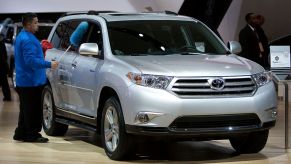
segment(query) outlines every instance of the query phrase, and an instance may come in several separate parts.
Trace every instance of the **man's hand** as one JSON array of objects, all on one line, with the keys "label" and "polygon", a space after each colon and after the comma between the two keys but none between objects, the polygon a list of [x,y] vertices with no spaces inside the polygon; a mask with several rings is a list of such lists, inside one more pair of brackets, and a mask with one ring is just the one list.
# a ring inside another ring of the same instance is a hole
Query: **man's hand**
[{"label": "man's hand", "polygon": [[59,62],[55,61],[51,61],[51,69],[56,69],[58,66]]}]

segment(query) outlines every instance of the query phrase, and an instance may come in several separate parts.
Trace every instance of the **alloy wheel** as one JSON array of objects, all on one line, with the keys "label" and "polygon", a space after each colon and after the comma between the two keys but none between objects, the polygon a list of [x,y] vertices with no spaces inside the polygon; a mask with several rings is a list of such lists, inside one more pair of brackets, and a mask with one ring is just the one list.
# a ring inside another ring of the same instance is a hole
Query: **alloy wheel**
[{"label": "alloy wheel", "polygon": [[52,124],[53,110],[53,106],[52,97],[50,93],[49,92],[45,92],[43,100],[43,118],[44,126],[48,129],[50,128]]},{"label": "alloy wheel", "polygon": [[117,147],[119,143],[119,125],[118,116],[116,110],[113,106],[109,106],[107,109],[104,121],[104,135],[106,146],[107,147],[109,151],[114,152]]}]

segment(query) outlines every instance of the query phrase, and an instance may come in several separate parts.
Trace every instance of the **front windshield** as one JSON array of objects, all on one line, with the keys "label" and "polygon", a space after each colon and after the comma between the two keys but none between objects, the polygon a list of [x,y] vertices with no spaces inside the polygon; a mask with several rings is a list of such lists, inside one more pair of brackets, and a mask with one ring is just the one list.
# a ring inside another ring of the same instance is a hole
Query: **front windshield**
[{"label": "front windshield", "polygon": [[204,26],[201,23],[192,21],[163,20],[147,20],[143,21],[139,20],[140,21],[126,21],[108,22],[109,35],[112,53],[115,55],[160,55],[183,54],[187,55],[204,54],[225,54],[228,52],[225,48],[213,34]]}]

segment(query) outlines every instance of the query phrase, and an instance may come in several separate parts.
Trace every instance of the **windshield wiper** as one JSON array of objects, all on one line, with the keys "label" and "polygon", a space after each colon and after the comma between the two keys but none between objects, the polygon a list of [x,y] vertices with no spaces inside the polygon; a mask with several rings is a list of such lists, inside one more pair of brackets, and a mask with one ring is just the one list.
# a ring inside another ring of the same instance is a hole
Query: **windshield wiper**
[{"label": "windshield wiper", "polygon": [[179,54],[184,55],[200,55],[204,53],[192,52],[179,52]]},{"label": "windshield wiper", "polygon": [[147,56],[149,54],[136,53],[133,53],[129,54],[126,55],[130,56]]}]

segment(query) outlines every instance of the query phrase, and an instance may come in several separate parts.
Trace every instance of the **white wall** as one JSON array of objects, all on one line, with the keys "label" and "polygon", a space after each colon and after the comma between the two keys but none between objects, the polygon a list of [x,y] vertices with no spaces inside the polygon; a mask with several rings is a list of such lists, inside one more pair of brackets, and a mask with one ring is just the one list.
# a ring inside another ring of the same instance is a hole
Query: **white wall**
[{"label": "white wall", "polygon": [[224,41],[226,42],[230,40],[238,40],[238,36],[239,32],[246,24],[245,19],[244,21],[245,14],[250,13],[248,12],[258,13],[264,16],[266,20],[263,26],[265,32],[268,37],[269,41],[283,35],[290,34],[291,32],[291,1],[289,0],[233,0],[233,1],[226,15],[220,25],[218,30],[220,33]]},{"label": "white wall", "polygon": [[35,12],[60,12],[73,11],[96,10],[110,10],[128,12],[140,11],[144,11],[146,7],[150,6],[154,11],[160,11],[165,9],[170,10],[177,12],[182,4],[184,0],[0,0],[0,13],[12,13]]},{"label": "white wall", "polygon": [[178,13],[178,12],[182,5],[184,1],[185,0],[155,0],[155,2],[157,6],[160,10],[167,10],[172,11]]},{"label": "white wall", "polygon": [[239,25],[241,9],[242,4],[242,0],[234,0],[231,4],[227,12],[220,25],[218,29],[218,31],[225,42],[227,42],[233,40],[238,40],[236,37],[237,33],[237,29],[240,29],[241,27]]},{"label": "white wall", "polygon": [[58,12],[73,11],[96,10],[104,10],[127,11],[135,11],[135,9],[132,5],[128,0],[0,0],[0,12],[3,13],[12,13],[35,12]]},{"label": "white wall", "polygon": [[[145,7],[150,7],[155,11],[172,10],[170,11],[178,12],[184,0],[0,0],[0,13],[12,13],[35,12],[60,12],[73,11],[96,10],[110,10],[128,12],[145,11]],[[246,13],[251,12],[259,13],[265,16],[266,21],[263,27],[270,41],[271,40],[285,34],[291,33],[291,0],[233,0],[233,1],[229,9],[218,30],[225,42],[231,40],[238,40],[238,36],[240,29],[244,27],[246,23],[245,22],[244,17]]]}]

